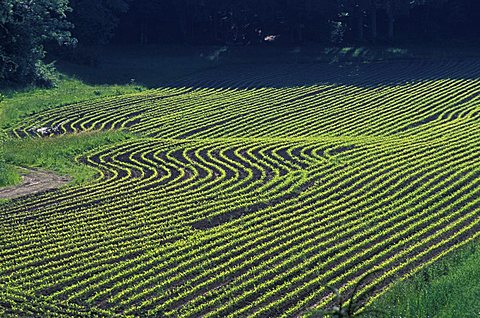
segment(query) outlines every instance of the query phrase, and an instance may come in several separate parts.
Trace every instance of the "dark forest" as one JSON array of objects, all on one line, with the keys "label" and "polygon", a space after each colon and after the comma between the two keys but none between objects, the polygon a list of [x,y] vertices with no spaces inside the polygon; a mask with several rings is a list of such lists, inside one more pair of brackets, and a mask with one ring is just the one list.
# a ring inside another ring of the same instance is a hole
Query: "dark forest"
[{"label": "dark forest", "polygon": [[43,62],[46,52],[63,54],[68,51],[71,56],[79,56],[72,52],[79,48],[110,44],[128,45],[169,44],[252,46],[271,45],[287,46],[292,45],[317,44],[326,46],[411,44],[416,45],[478,45],[480,36],[480,2],[476,0],[265,0],[258,1],[248,0],[237,1],[201,0],[43,0],[36,1],[22,0],[3,0],[0,9],[0,80],[9,82],[47,84],[49,75],[54,70]]}]

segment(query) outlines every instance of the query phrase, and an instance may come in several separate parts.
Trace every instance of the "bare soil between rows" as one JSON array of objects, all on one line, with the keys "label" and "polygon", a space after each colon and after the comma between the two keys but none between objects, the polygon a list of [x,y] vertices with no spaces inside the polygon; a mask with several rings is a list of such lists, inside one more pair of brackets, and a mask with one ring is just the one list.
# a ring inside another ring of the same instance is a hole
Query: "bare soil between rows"
[{"label": "bare soil between rows", "polygon": [[58,188],[70,182],[71,178],[64,176],[60,176],[53,172],[37,169],[30,169],[22,168],[22,182],[18,185],[4,188],[0,188],[0,199],[11,199],[38,193]]}]

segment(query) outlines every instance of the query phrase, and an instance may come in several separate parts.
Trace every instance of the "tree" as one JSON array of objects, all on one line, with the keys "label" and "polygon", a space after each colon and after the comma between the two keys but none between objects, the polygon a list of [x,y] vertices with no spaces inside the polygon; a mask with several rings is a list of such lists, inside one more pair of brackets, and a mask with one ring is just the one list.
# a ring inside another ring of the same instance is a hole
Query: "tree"
[{"label": "tree", "polygon": [[72,26],[66,19],[66,14],[70,9],[68,5],[68,0],[3,0],[0,9],[0,81],[23,83],[32,83],[46,85],[51,83],[51,69],[42,62],[45,55],[44,46],[47,42],[53,41],[60,45],[66,45],[74,43],[69,30]]},{"label": "tree", "polygon": [[72,8],[72,12],[68,14],[68,18],[75,26],[73,32],[74,35],[81,45],[99,45],[108,43],[112,36],[113,36],[119,20],[119,15],[128,11],[129,7],[129,0],[71,0],[70,4]]},{"label": "tree", "polygon": [[375,43],[380,36],[378,30],[377,19],[379,10],[383,11],[386,17],[387,23],[385,34],[383,34],[383,38],[393,41],[395,36],[396,21],[398,17],[404,16],[409,14],[409,10],[412,3],[410,0],[339,0],[339,8],[344,15],[349,17],[349,27],[358,42],[364,42],[366,38],[364,32],[367,27],[370,29],[370,40]]}]

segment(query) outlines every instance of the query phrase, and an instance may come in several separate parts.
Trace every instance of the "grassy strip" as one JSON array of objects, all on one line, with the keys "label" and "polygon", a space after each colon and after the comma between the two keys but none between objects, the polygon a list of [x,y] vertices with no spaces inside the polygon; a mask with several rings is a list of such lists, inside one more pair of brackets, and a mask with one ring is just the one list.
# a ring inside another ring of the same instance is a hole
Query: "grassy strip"
[{"label": "grassy strip", "polygon": [[123,132],[88,132],[79,134],[65,135],[48,138],[41,138],[21,140],[9,140],[4,143],[4,156],[6,164],[12,166],[39,167],[57,172],[63,175],[68,175],[72,177],[74,183],[83,183],[91,179],[95,174],[95,170],[85,165],[74,162],[74,158],[90,150],[106,145],[123,141],[133,137]]},{"label": "grassy strip", "polygon": [[20,183],[21,179],[20,175],[17,171],[17,169],[13,166],[5,163],[3,158],[3,162],[0,162],[0,187],[4,186],[13,185]]},{"label": "grassy strip", "polygon": [[411,278],[398,282],[384,295],[377,299],[371,307],[379,309],[386,313],[386,317],[480,317],[480,248],[478,241],[469,244],[460,250],[453,253],[422,270]]},{"label": "grassy strip", "polygon": [[[129,136],[121,133],[97,133],[73,135],[41,140],[15,140],[7,137],[6,133],[0,130],[0,187],[18,184],[22,180],[15,166],[39,167],[72,176],[75,183],[85,182],[94,174],[93,170],[86,166],[74,163],[73,157],[99,146],[129,138]],[[0,89],[0,129],[4,130],[13,127],[25,117],[31,114],[54,107],[86,100],[132,93],[144,90],[144,87],[135,85],[88,85],[79,80],[59,74],[60,78],[55,88],[45,89],[31,87],[20,89]]]},{"label": "grassy strip", "polygon": [[58,82],[56,87],[51,89],[31,88],[26,88],[18,90],[10,89],[0,90],[0,94],[4,96],[0,101],[0,128],[9,128],[20,121],[22,117],[50,108],[76,102],[109,96],[113,96],[137,92],[145,89],[144,87],[135,85],[88,85],[77,79],[62,76]]}]

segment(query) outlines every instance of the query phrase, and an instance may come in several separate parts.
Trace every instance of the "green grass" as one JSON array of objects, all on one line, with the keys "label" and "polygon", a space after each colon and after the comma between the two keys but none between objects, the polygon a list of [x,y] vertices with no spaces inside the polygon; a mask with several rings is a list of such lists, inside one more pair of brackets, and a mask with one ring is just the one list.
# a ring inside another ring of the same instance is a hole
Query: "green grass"
[{"label": "green grass", "polygon": [[86,84],[79,80],[71,77],[61,76],[55,88],[46,89],[32,87],[24,88],[19,90],[11,89],[6,89],[0,90],[0,94],[4,96],[0,101],[0,128],[9,128],[20,121],[22,117],[30,114],[39,112],[46,109],[80,101],[132,93],[144,90],[144,87],[136,85],[92,85]]},{"label": "green grass", "polygon": [[372,306],[386,312],[388,317],[435,317],[439,318],[462,317],[480,317],[480,247],[476,241],[436,262],[424,269],[410,278],[397,283],[384,295],[377,300]]},{"label": "green grass", "polygon": [[72,160],[74,155],[78,155],[94,147],[106,144],[113,140],[117,141],[127,138],[123,133],[108,133],[86,134],[59,137],[47,140],[15,140],[8,137],[5,131],[21,122],[23,118],[46,109],[76,102],[143,91],[144,87],[136,85],[90,85],[71,77],[61,75],[55,88],[46,89],[31,87],[20,89],[0,89],[0,187],[18,184],[21,179],[15,166],[38,167],[48,169],[72,176],[75,182],[83,182],[90,178],[94,172],[91,168],[76,163]]},{"label": "green grass", "polygon": [[23,167],[36,167],[51,170],[63,175],[70,175],[73,179],[72,183],[83,183],[91,179],[95,175],[96,171],[91,167],[75,162],[75,157],[102,146],[126,140],[133,136],[119,131],[111,131],[109,132],[90,132],[71,135],[65,135],[48,138],[41,138],[21,140],[8,140],[4,145],[4,157],[8,167],[20,166]]},{"label": "green grass", "polygon": [[13,166],[4,162],[0,163],[0,187],[6,186],[13,185],[20,183],[21,179],[20,175],[17,171],[17,169]]}]

